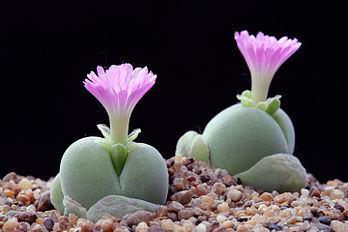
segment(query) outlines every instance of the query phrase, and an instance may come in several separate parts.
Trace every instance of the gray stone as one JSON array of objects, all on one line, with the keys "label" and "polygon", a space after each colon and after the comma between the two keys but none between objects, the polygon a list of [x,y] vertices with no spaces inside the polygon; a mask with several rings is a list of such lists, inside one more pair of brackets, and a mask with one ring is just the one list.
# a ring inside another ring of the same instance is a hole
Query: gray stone
[{"label": "gray stone", "polygon": [[119,195],[110,195],[103,198],[93,205],[87,212],[87,218],[95,222],[102,218],[102,215],[109,214],[117,218],[121,218],[127,214],[131,214],[137,211],[144,210],[154,212],[161,206],[156,204],[145,201],[138,199],[131,198]]}]

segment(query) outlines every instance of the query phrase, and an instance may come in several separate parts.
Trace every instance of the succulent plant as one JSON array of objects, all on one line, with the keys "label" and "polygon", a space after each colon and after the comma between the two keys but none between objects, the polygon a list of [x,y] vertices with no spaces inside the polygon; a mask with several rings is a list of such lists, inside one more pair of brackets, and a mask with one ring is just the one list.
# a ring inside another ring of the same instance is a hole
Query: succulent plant
[{"label": "succulent plant", "polygon": [[[256,37],[243,30],[241,33],[236,32],[235,37],[238,46],[245,59],[251,73],[252,82],[251,91],[247,90],[237,97],[240,102],[227,108],[215,116],[206,126],[202,134],[192,131],[187,132],[178,140],[176,154],[193,157],[200,160],[208,162],[213,166],[225,169],[231,174],[241,177],[242,182],[259,187],[265,190],[294,191],[304,187],[306,183],[306,172],[296,157],[292,156],[295,144],[295,134],[292,122],[288,115],[280,107],[280,95],[267,99],[269,87],[272,79],[278,68],[302,45],[297,40],[284,37],[278,40],[274,37],[266,36],[260,32]],[[269,179],[274,175],[281,175],[286,175],[267,183],[259,181],[259,178]],[[292,175],[298,178],[298,182],[284,182],[283,179]],[[301,172],[299,175],[294,170]]]},{"label": "succulent plant", "polygon": [[106,71],[101,67],[97,67],[97,75],[92,71],[84,82],[85,88],[100,101],[108,113],[110,124],[110,129],[105,125],[97,125],[104,137],[91,136],[79,139],[67,148],[61,160],[60,171],[53,183],[51,190],[51,201],[57,209],[66,213],[73,212],[81,216],[89,216],[96,219],[88,210],[104,198],[103,205],[109,199],[121,201],[130,205],[145,206],[151,203],[156,205],[165,203],[168,189],[168,174],[164,160],[158,151],[153,147],[147,144],[134,142],[141,129],[135,130],[128,135],[129,122],[132,111],[139,100],[154,84],[157,77],[146,68],[134,68],[129,64],[123,64],[118,66],[113,65]]}]

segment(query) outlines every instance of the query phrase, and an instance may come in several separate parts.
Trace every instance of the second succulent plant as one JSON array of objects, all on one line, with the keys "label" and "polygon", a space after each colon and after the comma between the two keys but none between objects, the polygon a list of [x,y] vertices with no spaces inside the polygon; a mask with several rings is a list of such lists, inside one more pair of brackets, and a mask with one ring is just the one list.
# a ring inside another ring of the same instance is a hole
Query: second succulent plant
[{"label": "second succulent plant", "polygon": [[251,91],[248,90],[237,96],[240,102],[227,108],[215,116],[206,126],[202,134],[192,131],[186,133],[178,140],[176,154],[195,157],[195,158],[209,163],[213,166],[228,170],[230,174],[241,178],[242,182],[269,191],[275,190],[282,191],[296,191],[306,185],[306,172],[297,158],[293,155],[295,143],[295,134],[293,124],[289,117],[280,107],[280,95],[267,99],[270,83],[275,73],[284,61],[292,55],[302,45],[295,39],[291,40],[285,37],[278,40],[274,37],[266,36],[261,32],[255,37],[244,31],[240,33],[236,32],[235,37],[238,46],[247,63],[251,74],[252,82]]}]

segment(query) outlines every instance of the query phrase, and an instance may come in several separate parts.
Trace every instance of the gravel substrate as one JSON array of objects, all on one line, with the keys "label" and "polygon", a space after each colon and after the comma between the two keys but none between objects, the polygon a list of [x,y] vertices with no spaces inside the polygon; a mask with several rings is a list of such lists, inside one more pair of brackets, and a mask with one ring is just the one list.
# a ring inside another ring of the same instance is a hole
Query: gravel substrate
[{"label": "gravel substrate", "polygon": [[0,182],[0,232],[19,231],[27,231],[38,232],[42,231],[95,232],[99,231],[112,232],[132,231],[141,232],[187,231],[208,232],[236,231],[240,232],[249,231],[261,232],[274,231],[325,231],[348,232],[348,184],[336,179],[323,184],[319,183],[312,175],[308,174],[308,186],[299,192],[292,193],[264,192],[260,190],[256,190],[249,186],[243,186],[240,181],[231,176],[224,170],[211,168],[203,162],[195,161],[191,158],[176,156],[166,161],[170,178],[169,193],[167,203],[155,213],[139,211],[120,219],[107,215],[96,223],[78,217],[73,214],[63,215],[52,207],[49,196],[49,190],[52,180],[46,181],[32,177],[24,177],[12,172],[6,175]]}]

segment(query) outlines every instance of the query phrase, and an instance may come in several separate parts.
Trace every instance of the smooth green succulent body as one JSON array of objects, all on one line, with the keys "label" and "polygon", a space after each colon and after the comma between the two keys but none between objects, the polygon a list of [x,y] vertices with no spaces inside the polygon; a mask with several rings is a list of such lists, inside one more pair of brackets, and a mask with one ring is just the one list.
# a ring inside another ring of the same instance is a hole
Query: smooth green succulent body
[{"label": "smooth green succulent body", "polygon": [[294,143],[295,139],[294,130],[291,121],[284,111],[280,109],[271,116],[266,112],[254,107],[245,107],[239,103],[224,110],[215,116],[207,125],[202,135],[204,140],[208,146],[210,154],[209,156],[212,166],[218,167],[226,169],[233,175],[248,169],[263,157],[278,153],[283,153],[292,154],[294,150]]},{"label": "smooth green succulent body", "polygon": [[[168,188],[168,175],[166,166],[164,160],[160,154],[156,149],[149,145],[141,143],[134,143],[135,147],[129,150],[123,167],[119,176],[116,172],[111,152],[103,143],[105,139],[98,137],[85,137],[73,143],[65,152],[62,159],[60,167],[59,179],[61,186],[61,191],[64,197],[68,197],[77,202],[83,207],[88,209],[101,199],[109,195],[120,195],[132,198],[139,199],[157,204],[164,204],[166,200]],[[60,204],[59,191],[58,185],[50,198],[56,198],[53,203]]]}]

